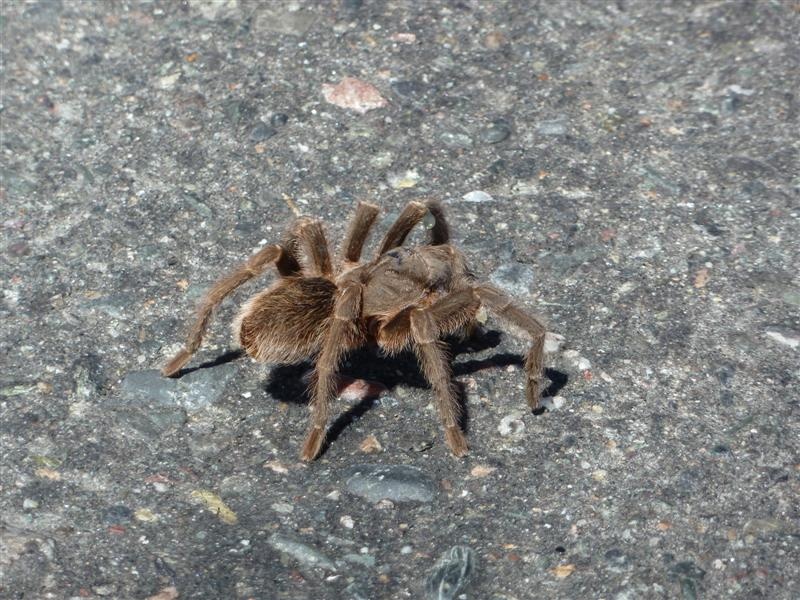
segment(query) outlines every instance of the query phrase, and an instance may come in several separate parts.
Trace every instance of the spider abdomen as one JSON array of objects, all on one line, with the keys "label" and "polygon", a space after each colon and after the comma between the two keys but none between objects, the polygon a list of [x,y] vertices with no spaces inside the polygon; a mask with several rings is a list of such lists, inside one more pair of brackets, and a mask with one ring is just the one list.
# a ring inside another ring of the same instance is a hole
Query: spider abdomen
[{"label": "spider abdomen", "polygon": [[288,277],[281,280],[274,286],[254,296],[244,304],[233,326],[234,336],[248,355],[260,362],[296,362],[315,354],[319,349],[332,313],[337,287],[330,280],[319,277]]}]

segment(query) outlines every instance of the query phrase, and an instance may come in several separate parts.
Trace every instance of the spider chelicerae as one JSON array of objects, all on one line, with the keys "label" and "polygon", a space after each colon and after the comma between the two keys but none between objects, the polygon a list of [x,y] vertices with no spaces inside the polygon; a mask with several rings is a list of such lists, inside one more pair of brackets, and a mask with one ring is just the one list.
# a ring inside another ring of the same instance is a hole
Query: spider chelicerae
[{"label": "spider chelicerae", "polygon": [[[463,254],[449,242],[449,229],[442,208],[438,202],[409,202],[385,235],[373,260],[360,263],[363,246],[380,210],[374,204],[360,202],[356,209],[337,260],[333,260],[320,220],[300,217],[290,226],[282,242],[264,247],[231,273],[214,284],[202,301],[184,348],[161,370],[165,376],[176,376],[199,347],[215,308],[234,290],[274,265],[280,277],[269,287],[246,301],[233,324],[234,336],[246,353],[259,362],[295,362],[315,356],[315,366],[310,386],[310,427],[300,455],[306,461],[314,460],[322,451],[333,398],[337,391],[337,369],[345,353],[372,342],[390,355],[411,348],[417,356],[423,373],[433,389],[447,444],[454,456],[464,456],[469,449],[459,421],[461,409],[443,337],[474,327],[481,305],[526,332],[533,339],[524,364],[527,402],[531,409],[538,408],[543,369],[545,327],[538,318],[521,309],[502,291],[476,280],[468,268]],[[406,248],[402,245],[412,229],[423,221],[429,226],[428,244]]]}]

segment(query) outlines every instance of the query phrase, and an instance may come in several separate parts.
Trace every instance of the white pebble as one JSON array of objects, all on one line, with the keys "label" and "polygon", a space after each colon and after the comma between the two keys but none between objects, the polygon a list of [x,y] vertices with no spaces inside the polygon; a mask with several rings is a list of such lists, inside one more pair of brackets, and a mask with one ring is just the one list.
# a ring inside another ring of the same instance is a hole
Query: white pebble
[{"label": "white pebble", "polygon": [[503,436],[516,436],[523,432],[525,428],[525,424],[522,418],[522,413],[514,412],[502,418],[498,428],[499,433]]},{"label": "white pebble", "polygon": [[486,192],[478,190],[476,190],[467,193],[462,197],[463,201],[473,203],[481,203],[490,202],[494,201],[494,198]]}]

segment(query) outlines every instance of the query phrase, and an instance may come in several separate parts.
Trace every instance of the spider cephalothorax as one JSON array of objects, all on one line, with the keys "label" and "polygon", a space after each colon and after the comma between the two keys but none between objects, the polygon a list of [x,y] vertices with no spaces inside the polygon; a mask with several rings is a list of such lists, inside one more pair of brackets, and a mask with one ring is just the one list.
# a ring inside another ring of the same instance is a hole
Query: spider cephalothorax
[{"label": "spider cephalothorax", "polygon": [[[436,203],[409,202],[383,239],[375,258],[368,263],[359,263],[363,246],[378,213],[377,206],[360,202],[342,247],[340,260],[333,263],[320,221],[298,218],[282,243],[264,247],[236,270],[216,283],[205,296],[185,347],[163,368],[163,375],[175,376],[198,348],[215,307],[237,287],[264,272],[273,263],[281,278],[245,303],[234,322],[234,336],[249,356],[261,362],[295,362],[311,356],[317,359],[311,386],[311,425],[301,453],[303,460],[314,460],[321,451],[329,418],[330,404],[336,394],[337,368],[344,353],[372,341],[389,354],[412,348],[417,355],[424,374],[434,390],[437,405],[445,430],[446,443],[455,456],[464,456],[468,445],[459,424],[460,408],[442,338],[472,324],[481,305],[527,332],[533,341],[525,362],[528,404],[533,410],[537,407],[542,376],[545,329],[541,322],[512,303],[502,291],[476,281],[466,266],[465,257],[449,242],[449,231],[441,207]],[[411,247],[401,246],[411,230],[427,216],[431,218],[430,237],[427,245]]]}]

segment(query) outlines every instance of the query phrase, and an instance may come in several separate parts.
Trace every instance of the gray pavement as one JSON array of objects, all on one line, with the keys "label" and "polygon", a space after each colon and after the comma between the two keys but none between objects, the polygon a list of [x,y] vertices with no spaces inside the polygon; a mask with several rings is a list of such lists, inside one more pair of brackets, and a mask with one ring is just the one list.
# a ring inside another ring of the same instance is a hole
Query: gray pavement
[{"label": "gray pavement", "polygon": [[[0,596],[7,598],[527,599],[532,598],[800,598],[800,278],[800,126],[800,5],[792,1],[426,2],[72,1],[4,1],[1,6],[0,307]],[[260,365],[235,354],[229,330],[237,306],[272,277],[241,290],[223,304],[204,344],[181,379],[163,379],[156,370],[181,346],[194,306],[212,282],[263,244],[279,240],[284,227],[299,213],[324,218],[331,241],[340,241],[357,199],[381,205],[381,232],[407,201],[427,198],[444,202],[458,243],[478,276],[503,288],[549,322],[548,389],[539,415],[526,410],[521,362],[528,342],[491,316],[473,340],[453,344],[454,372],[467,408],[470,454],[462,460],[449,456],[428,388],[411,354],[387,359],[367,350],[349,356],[327,451],[311,465],[298,461],[307,421],[305,387],[310,365]]]}]

